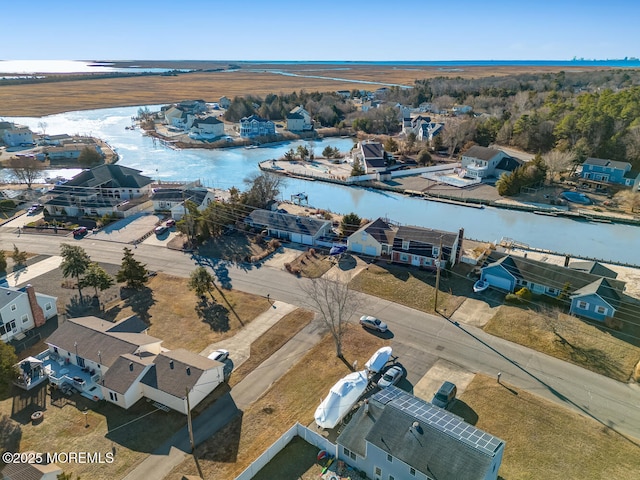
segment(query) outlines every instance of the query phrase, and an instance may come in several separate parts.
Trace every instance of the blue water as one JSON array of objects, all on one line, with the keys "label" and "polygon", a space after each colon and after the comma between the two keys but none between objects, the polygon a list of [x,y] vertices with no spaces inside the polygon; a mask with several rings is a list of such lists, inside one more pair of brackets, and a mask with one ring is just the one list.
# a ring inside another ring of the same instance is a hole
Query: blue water
[{"label": "blue water", "polygon": [[[637,246],[640,230],[635,226],[582,222],[494,208],[477,209],[428,201],[361,187],[347,187],[323,182],[287,179],[280,198],[288,201],[294,193],[307,193],[310,205],[340,213],[355,212],[365,218],[387,217],[400,223],[450,231],[464,228],[466,237],[490,241],[509,237],[532,246],[564,253],[632,263],[640,265],[640,250]],[[244,178],[259,172],[258,162],[282,156],[287,150],[305,142],[296,142],[255,149],[240,148],[219,150],[172,150],[134,130],[126,130],[139,107],[120,108],[72,112],[40,118],[4,118],[27,125],[35,131],[40,131],[39,122],[45,122],[47,134],[76,133],[98,136],[113,146],[121,156],[120,164],[142,170],[144,174],[160,180],[200,180],[207,186],[219,188],[244,187]],[[334,146],[343,151],[350,149],[353,143],[350,139],[330,139],[315,143],[314,150],[319,154],[327,145]],[[57,172],[43,176],[65,175]],[[148,106],[152,110],[157,110],[160,106]]]}]

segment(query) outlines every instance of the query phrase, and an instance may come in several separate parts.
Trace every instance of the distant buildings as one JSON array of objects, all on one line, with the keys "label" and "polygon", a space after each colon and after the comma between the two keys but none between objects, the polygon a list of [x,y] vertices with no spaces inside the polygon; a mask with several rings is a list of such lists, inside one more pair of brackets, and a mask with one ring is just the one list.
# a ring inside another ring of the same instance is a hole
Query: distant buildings
[{"label": "distant buildings", "polygon": [[275,135],[275,124],[271,121],[260,117],[256,115],[251,115],[251,116],[242,118],[240,121],[240,136],[244,138],[251,138],[263,136],[271,136]]}]

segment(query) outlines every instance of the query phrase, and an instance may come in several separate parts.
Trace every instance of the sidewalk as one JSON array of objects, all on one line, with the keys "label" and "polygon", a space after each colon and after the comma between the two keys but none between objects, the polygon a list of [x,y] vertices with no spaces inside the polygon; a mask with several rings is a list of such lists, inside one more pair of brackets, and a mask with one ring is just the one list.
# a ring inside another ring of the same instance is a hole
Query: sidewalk
[{"label": "sidewalk", "polygon": [[53,256],[33,264],[15,272],[10,273],[5,277],[10,287],[14,287],[27,282],[32,279],[44,274],[59,267],[62,261],[62,257],[58,256]]}]

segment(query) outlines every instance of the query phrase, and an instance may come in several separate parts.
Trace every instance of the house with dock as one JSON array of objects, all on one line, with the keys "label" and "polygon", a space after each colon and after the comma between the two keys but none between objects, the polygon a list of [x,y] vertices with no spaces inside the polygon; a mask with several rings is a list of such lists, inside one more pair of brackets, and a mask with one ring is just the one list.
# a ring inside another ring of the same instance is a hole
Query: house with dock
[{"label": "house with dock", "polygon": [[246,224],[255,229],[266,230],[268,235],[274,238],[310,246],[317,245],[321,238],[328,235],[331,230],[331,222],[327,220],[304,216],[300,216],[261,209],[256,209],[247,216],[244,221]]},{"label": "house with dock", "polygon": [[580,177],[587,186],[598,189],[606,188],[607,185],[618,185],[632,188],[634,190],[640,189],[640,171],[632,170],[632,165],[628,162],[617,161],[590,157],[583,162]]},{"label": "house with dock", "polygon": [[490,177],[498,177],[503,173],[508,173],[524,163],[520,160],[511,156],[502,151],[491,148],[474,145],[462,154],[461,163],[463,176],[469,178],[478,178],[482,179]]}]

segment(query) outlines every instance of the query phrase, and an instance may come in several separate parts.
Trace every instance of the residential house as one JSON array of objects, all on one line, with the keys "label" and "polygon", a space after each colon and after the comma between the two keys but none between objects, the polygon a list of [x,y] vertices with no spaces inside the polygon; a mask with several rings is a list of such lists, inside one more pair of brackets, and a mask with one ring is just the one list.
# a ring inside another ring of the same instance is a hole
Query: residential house
[{"label": "residential house", "polygon": [[442,133],[444,128],[445,123],[439,123],[423,121],[417,127],[417,133],[416,135],[418,140],[426,142],[433,142],[434,137]]},{"label": "residential house", "polygon": [[21,126],[15,125],[11,128],[3,129],[3,136],[2,138],[5,144],[9,147],[14,147],[26,145],[34,145],[34,136],[32,131],[26,126]]},{"label": "residential house", "polygon": [[400,226],[395,234],[392,248],[391,257],[393,262],[411,265],[429,269],[436,269],[440,259],[440,268],[448,265],[452,266],[458,263],[461,255],[464,232],[461,228],[458,233],[448,232],[412,226]]},{"label": "residential house", "polygon": [[502,151],[491,148],[475,145],[468,149],[462,156],[461,164],[464,172],[464,176],[468,178],[484,178],[496,176],[496,168],[501,161],[510,156]]},{"label": "residential house", "polygon": [[457,116],[460,115],[466,114],[472,112],[473,108],[471,106],[467,105],[457,105],[452,107],[452,113]]},{"label": "residential house", "polygon": [[516,256],[511,256],[495,252],[490,255],[488,264],[481,269],[481,279],[487,282],[492,287],[509,292],[513,292],[525,287],[535,294],[557,297],[563,294],[567,296],[570,303],[570,313],[596,320],[603,321],[608,317],[613,317],[618,309],[625,283],[614,278],[607,278],[582,271]]},{"label": "residential house", "polygon": [[231,103],[231,101],[225,96],[223,96],[219,99],[218,104],[222,109],[227,109],[230,107]]},{"label": "residential house", "polygon": [[73,140],[73,137],[67,134],[59,134],[57,135],[46,135],[42,137],[42,141],[45,145],[58,146]]},{"label": "residential house", "polygon": [[147,326],[136,317],[132,316],[115,324],[95,317],[72,318],[63,323],[47,340],[49,350],[38,356],[48,363],[46,367],[50,370],[49,381],[63,388],[63,383],[71,383],[86,396],[95,399],[101,398],[127,409],[144,397],[162,406],[187,414],[186,402],[188,394],[191,408],[195,407],[224,380],[224,364],[181,349],[170,351],[161,346],[162,341],[146,334]]},{"label": "residential house", "polygon": [[19,340],[23,339],[28,331],[45,324],[47,320],[57,315],[57,298],[55,297],[35,292],[33,286],[27,285],[21,288],[0,287],[0,340],[8,342],[14,339]]},{"label": "residential house", "polygon": [[197,100],[188,100],[182,101],[177,104],[178,107],[186,112],[194,115],[198,115],[204,113],[207,108],[206,102],[201,99]]},{"label": "residential house", "polygon": [[153,203],[154,212],[164,212],[169,211],[173,219],[180,220],[186,212],[185,202],[190,201],[196,204],[198,210],[203,212],[215,199],[215,194],[213,190],[202,187],[190,187],[186,188],[158,188],[154,189],[151,199]]},{"label": "residential house", "polygon": [[292,131],[308,131],[313,129],[313,123],[310,115],[301,105],[292,109],[287,116],[287,130]]},{"label": "residential house", "polygon": [[640,172],[631,170],[631,164],[627,162],[609,160],[589,157],[583,162],[582,167],[581,178],[587,180],[594,182],[596,187],[601,187],[605,184],[613,184],[631,187],[636,191],[640,186]]},{"label": "residential house", "polygon": [[59,162],[66,162],[69,160],[77,160],[85,148],[89,148],[95,150],[100,156],[104,156],[101,147],[95,143],[91,144],[77,144],[70,143],[57,146],[44,147],[43,151],[49,159],[52,164]]},{"label": "residential house", "polygon": [[351,91],[349,90],[339,90],[335,92],[342,97],[342,98],[347,99],[351,97]]},{"label": "residential house", "polygon": [[224,123],[214,116],[210,116],[208,117],[195,119],[191,128],[189,135],[189,137],[200,140],[208,140],[223,136],[224,134]]},{"label": "residential house", "polygon": [[596,261],[572,260],[567,263],[568,268],[584,272],[598,276],[612,279],[616,279],[618,274],[611,269]]},{"label": "residential house", "polygon": [[116,212],[119,204],[150,194],[152,179],[139,173],[142,171],[115,164],[105,164],[83,171],[65,183],[54,187],[48,194],[48,200],[43,204],[49,215],[59,215],[63,214],[71,216],[94,215]]},{"label": "residential house", "polygon": [[7,463],[0,471],[0,479],[5,480],[57,480],[63,472],[62,468],[55,463]]},{"label": "residential house", "polygon": [[374,221],[367,224],[349,236],[347,240],[347,249],[352,252],[378,257],[382,255],[391,255],[394,238],[397,228],[381,218],[379,218]]},{"label": "residential house", "polygon": [[361,162],[366,174],[374,173],[386,170],[386,153],[381,143],[373,141],[361,141],[356,155]]},{"label": "residential house", "polygon": [[272,121],[264,119],[256,115],[251,115],[251,116],[242,118],[240,122],[240,136],[246,138],[252,138],[262,136],[271,136],[275,135],[275,125]]},{"label": "residential house", "polygon": [[311,217],[299,216],[267,210],[258,209],[251,212],[244,220],[248,225],[254,228],[267,230],[269,236],[305,245],[316,245],[318,240],[329,233],[331,228],[331,222],[327,220],[323,220]]},{"label": "residential house", "polygon": [[390,386],[377,392],[361,405],[337,437],[338,459],[365,473],[367,477],[376,480],[396,479],[445,480],[497,480],[505,448],[505,441],[473,426],[454,414],[433,405],[394,386]]}]

